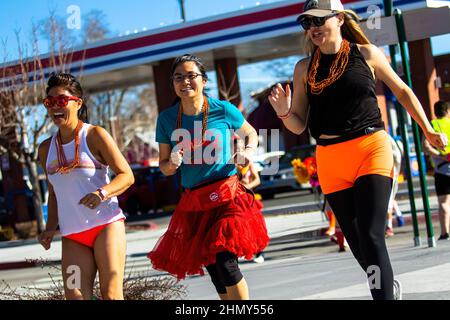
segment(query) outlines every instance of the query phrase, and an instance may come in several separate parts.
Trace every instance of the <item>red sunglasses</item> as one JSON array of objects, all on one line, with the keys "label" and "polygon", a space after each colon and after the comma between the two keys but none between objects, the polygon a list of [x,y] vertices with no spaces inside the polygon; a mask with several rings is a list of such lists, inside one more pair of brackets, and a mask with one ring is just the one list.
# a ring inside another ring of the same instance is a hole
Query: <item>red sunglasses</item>
[{"label": "red sunglasses", "polygon": [[49,96],[43,99],[43,103],[45,107],[49,109],[55,107],[55,105],[58,107],[67,107],[68,104],[70,100],[77,101],[81,101],[81,99],[77,97],[73,96],[60,95],[55,97]]}]

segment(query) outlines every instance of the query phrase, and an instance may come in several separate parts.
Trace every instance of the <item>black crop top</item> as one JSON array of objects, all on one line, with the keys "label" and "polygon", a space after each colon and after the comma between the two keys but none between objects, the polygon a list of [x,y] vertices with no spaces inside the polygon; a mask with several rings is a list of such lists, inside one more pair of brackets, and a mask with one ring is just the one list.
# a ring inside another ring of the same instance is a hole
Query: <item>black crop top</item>
[{"label": "black crop top", "polygon": [[[315,95],[311,93],[309,84],[307,84],[307,94],[309,101],[310,107],[308,124],[311,135],[317,140],[321,134],[332,135],[345,135],[370,126],[377,127],[384,127],[377,101],[375,88],[376,86],[372,73],[356,44],[350,43],[350,49],[348,63],[345,70],[339,79],[330,85],[323,89],[322,93]],[[320,60],[316,76],[316,82],[320,81],[328,76],[330,67],[333,61],[336,57],[336,54],[321,54]],[[311,67],[311,62],[309,63],[308,73]]]}]

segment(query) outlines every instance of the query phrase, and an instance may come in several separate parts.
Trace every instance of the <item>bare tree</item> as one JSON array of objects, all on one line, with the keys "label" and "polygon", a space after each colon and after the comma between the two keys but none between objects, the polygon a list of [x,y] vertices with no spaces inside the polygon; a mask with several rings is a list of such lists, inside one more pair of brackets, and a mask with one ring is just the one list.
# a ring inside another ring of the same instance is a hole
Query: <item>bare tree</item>
[{"label": "bare tree", "polygon": [[[15,31],[18,49],[18,59],[13,65],[7,66],[5,61],[1,74],[3,81],[0,85],[0,101],[2,109],[2,117],[0,123],[0,153],[7,153],[27,169],[29,182],[33,193],[33,202],[39,233],[45,229],[45,222],[43,217],[41,191],[38,173],[38,148],[41,136],[49,131],[51,125],[47,113],[40,107],[42,99],[45,95],[45,72],[67,72],[72,56],[72,52],[66,39],[64,26],[54,13],[50,12],[49,18],[41,25],[32,24],[32,40],[30,49],[21,42],[20,30]],[[41,55],[38,40],[39,30],[46,30],[50,51],[46,58]],[[6,42],[3,42],[4,51],[6,52]]]},{"label": "bare tree", "polygon": [[[8,60],[7,43],[3,40],[4,58],[4,67],[0,71],[0,101],[1,105],[0,118],[0,155],[7,154],[27,169],[29,182],[34,195],[33,200],[39,233],[45,229],[45,223],[43,217],[41,192],[38,173],[38,147],[44,135],[48,135],[53,126],[41,104],[42,99],[45,95],[46,78],[50,72],[70,72],[70,62],[72,61],[73,47],[76,43],[73,33],[65,27],[64,20],[57,16],[54,11],[50,11],[49,18],[32,25],[32,40],[29,47],[21,42],[20,30],[16,30],[18,59],[13,66],[7,64]],[[149,86],[139,89],[123,88],[92,95],[88,98],[91,111],[91,122],[104,126],[111,133],[121,147],[125,141],[129,141],[136,131],[154,130],[157,113],[155,94],[153,86]],[[109,33],[102,12],[94,11],[88,14],[85,22],[81,40],[86,46],[90,43],[104,39]],[[39,45],[39,41],[42,37],[48,41],[48,54],[43,58]]]},{"label": "bare tree", "polygon": [[91,95],[88,102],[91,107],[91,111],[90,116],[91,122],[103,127],[110,132],[118,144],[119,148],[121,148],[123,143],[123,139],[120,135],[120,130],[118,133],[114,125],[121,120],[120,113],[123,107],[125,95],[131,90],[127,87],[116,90],[111,90]]},{"label": "bare tree", "polygon": [[[93,94],[89,95],[88,104],[90,107],[90,122],[103,127],[110,132],[113,137],[122,151],[126,142],[130,141],[136,132],[142,132],[154,130],[157,114],[155,91],[152,85],[138,87],[126,87]],[[86,46],[89,44],[106,39],[110,33],[109,27],[106,21],[106,17],[102,11],[98,10],[92,10],[84,16],[84,19],[81,42]]]},{"label": "bare tree", "polygon": [[223,86],[219,86],[219,92],[223,99],[227,101],[232,101],[240,97],[240,93],[236,91],[233,95],[233,90],[235,90],[237,82],[237,73],[235,73],[229,85],[227,85],[224,74],[221,68],[219,67],[217,72],[218,74],[219,79],[219,83],[223,84]]},{"label": "bare tree", "polygon": [[[38,32],[40,31],[40,36],[48,41],[48,49],[50,56],[51,62],[53,66],[61,66],[59,71],[68,71],[64,69],[69,65],[69,63],[72,59],[72,52],[73,48],[76,44],[76,38],[72,30],[68,29],[63,18],[57,15],[54,10],[50,10],[48,18],[41,20],[37,26],[33,26],[33,43],[36,47],[38,45]],[[36,48],[38,54],[41,52]]]},{"label": "bare tree", "polygon": [[106,16],[101,10],[93,9],[87,13],[84,17],[83,29],[82,32],[81,39],[84,44],[89,44],[106,39],[110,33],[109,27],[106,21]]},{"label": "bare tree", "polygon": [[138,99],[134,99],[128,102],[122,110],[120,115],[121,123],[120,127],[125,141],[130,141],[136,133],[152,132],[156,130],[156,121],[158,114],[155,89],[153,85],[148,85],[139,89],[137,95]]}]

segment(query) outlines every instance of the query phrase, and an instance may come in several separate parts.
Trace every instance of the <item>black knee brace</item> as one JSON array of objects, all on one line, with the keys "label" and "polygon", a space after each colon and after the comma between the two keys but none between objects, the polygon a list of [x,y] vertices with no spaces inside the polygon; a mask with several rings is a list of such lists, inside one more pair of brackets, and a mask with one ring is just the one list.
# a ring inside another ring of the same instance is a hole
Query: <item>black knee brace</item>
[{"label": "black knee brace", "polygon": [[225,286],[233,286],[240,282],[243,277],[238,265],[238,260],[237,256],[232,253],[227,251],[217,253],[216,258],[216,267],[219,276]]},{"label": "black knee brace", "polygon": [[216,289],[217,293],[221,294],[225,294],[227,293],[226,288],[219,276],[218,273],[216,266],[216,264],[212,264],[207,266],[206,267],[206,268],[211,278],[212,282]]}]

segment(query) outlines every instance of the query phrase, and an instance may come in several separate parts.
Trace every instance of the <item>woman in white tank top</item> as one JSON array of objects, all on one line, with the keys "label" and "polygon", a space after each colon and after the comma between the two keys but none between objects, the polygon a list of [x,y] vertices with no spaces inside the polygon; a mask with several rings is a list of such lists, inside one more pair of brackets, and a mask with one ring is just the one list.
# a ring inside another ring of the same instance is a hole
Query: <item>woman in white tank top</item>
[{"label": "woman in white tank top", "polygon": [[[131,169],[112,138],[103,128],[84,123],[87,119],[87,109],[82,99],[83,95],[82,89],[76,78],[69,74],[61,73],[50,75],[44,103],[49,115],[59,129],[52,137],[42,142],[39,148],[39,159],[46,172],[49,184],[48,215],[46,230],[39,237],[39,241],[47,251],[59,225],[62,236],[62,272],[66,299],[91,299],[97,270],[99,271],[100,288],[103,299],[123,299],[123,283],[126,245],[124,221],[125,217],[118,205],[117,197],[135,182]],[[108,175],[109,165],[117,176],[110,182]]]}]

